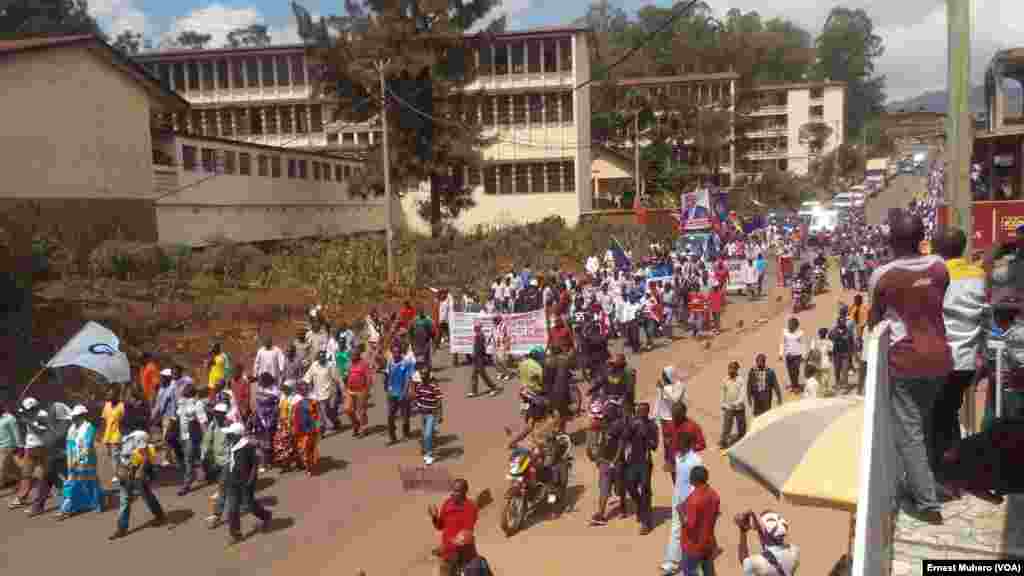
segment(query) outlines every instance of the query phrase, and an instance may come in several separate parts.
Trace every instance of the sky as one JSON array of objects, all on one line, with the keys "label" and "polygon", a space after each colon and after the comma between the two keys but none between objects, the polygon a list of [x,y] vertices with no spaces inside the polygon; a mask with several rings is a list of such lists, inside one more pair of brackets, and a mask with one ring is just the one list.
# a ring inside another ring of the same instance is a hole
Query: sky
[{"label": "sky", "polygon": [[[846,0],[845,5],[851,8],[864,8],[872,18],[877,31],[885,43],[885,52],[876,65],[877,73],[887,76],[887,93],[889,101],[901,100],[927,91],[945,89],[947,63],[946,54],[947,36],[944,0]],[[112,36],[128,28],[157,40],[187,29],[212,34],[214,47],[223,44],[228,31],[255,23],[267,24],[274,43],[297,42],[298,36],[288,0],[247,0],[208,2],[190,0],[89,0],[90,10]],[[996,50],[1024,45],[1024,0],[976,0],[971,70],[975,82],[980,84],[985,67]],[[833,3],[809,0],[711,0],[710,4],[716,13],[723,14],[731,8],[757,11],[765,17],[781,16],[797,22],[814,34],[820,30]],[[585,12],[590,0],[505,0],[500,10],[509,16],[510,28],[517,29],[568,24]],[[315,16],[343,11],[343,0],[301,0],[302,4]],[[611,0],[632,15],[639,8],[652,4],[662,7],[672,7],[672,0]]]}]

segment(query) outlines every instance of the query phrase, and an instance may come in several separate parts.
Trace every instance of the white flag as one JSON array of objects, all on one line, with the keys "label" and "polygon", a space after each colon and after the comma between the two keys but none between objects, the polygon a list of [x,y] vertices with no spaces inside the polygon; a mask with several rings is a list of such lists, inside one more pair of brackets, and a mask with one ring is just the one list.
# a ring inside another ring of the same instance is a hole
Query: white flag
[{"label": "white flag", "polygon": [[100,324],[90,321],[73,337],[58,352],[46,365],[49,369],[67,366],[77,366],[94,372],[104,377],[110,383],[130,382],[130,365],[127,357],[119,348],[119,340],[115,334]]}]

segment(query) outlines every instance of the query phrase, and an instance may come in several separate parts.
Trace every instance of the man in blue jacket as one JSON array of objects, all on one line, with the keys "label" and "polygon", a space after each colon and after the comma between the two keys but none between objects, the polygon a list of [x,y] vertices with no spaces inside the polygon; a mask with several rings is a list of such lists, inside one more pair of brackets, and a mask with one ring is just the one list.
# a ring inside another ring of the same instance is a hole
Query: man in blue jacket
[{"label": "man in blue jacket", "polygon": [[409,355],[403,356],[401,350],[394,349],[386,370],[386,389],[388,412],[387,422],[391,446],[398,443],[395,421],[400,414],[403,421],[403,438],[408,440],[411,435],[410,424],[411,407],[410,398],[410,386],[411,378],[416,366],[415,356]]}]

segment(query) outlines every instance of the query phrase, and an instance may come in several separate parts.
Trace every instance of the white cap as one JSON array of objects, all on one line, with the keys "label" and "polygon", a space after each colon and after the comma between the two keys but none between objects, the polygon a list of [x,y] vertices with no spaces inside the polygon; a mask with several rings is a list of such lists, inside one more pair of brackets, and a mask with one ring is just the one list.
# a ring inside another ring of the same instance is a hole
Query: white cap
[{"label": "white cap", "polygon": [[412,375],[411,377],[411,381],[416,383],[420,383],[424,381],[423,380],[422,376],[419,371],[415,371]]},{"label": "white cap", "polygon": [[160,373],[161,376],[170,377],[174,376],[173,375],[173,371],[169,368],[164,368]]},{"label": "white cap", "polygon": [[218,403],[213,408],[214,412],[224,413],[226,414],[229,410],[228,405],[225,403]]},{"label": "white cap", "polygon": [[27,411],[32,409],[39,405],[39,403],[36,399],[31,397],[27,397],[22,401],[21,405],[23,409]]},{"label": "white cap", "polygon": [[125,436],[125,440],[136,442],[141,444],[148,443],[149,439],[149,434],[145,431],[141,430],[137,430],[130,433]]},{"label": "white cap", "polygon": [[83,404],[78,404],[72,408],[70,414],[72,417],[84,415],[88,413],[87,409]]},{"label": "white cap", "polygon": [[241,422],[236,422],[224,428],[222,428],[222,432],[227,435],[235,435],[239,436],[244,435],[245,431],[245,427]]},{"label": "white cap", "polygon": [[48,413],[44,410],[40,410],[37,414],[37,418],[41,419],[45,419],[48,418]]},{"label": "white cap", "polygon": [[530,284],[532,286],[538,286],[538,280],[536,279],[531,279]]}]

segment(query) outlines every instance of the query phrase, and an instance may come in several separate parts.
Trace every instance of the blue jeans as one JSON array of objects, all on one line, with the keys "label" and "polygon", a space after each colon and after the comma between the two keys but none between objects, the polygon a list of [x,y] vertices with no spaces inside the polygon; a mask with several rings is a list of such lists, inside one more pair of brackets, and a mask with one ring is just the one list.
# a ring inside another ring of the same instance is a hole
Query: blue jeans
[{"label": "blue jeans", "polygon": [[424,455],[433,455],[433,439],[437,417],[435,413],[427,413],[422,415],[422,450]]},{"label": "blue jeans", "polygon": [[[132,495],[135,488],[139,491],[147,507],[156,519],[160,519],[164,518],[164,512],[159,502],[151,490],[148,481],[144,478],[138,478],[132,481],[121,484],[119,488],[120,496],[119,511],[117,523],[119,531],[125,532],[129,529]],[[145,474],[141,470],[139,474]]]},{"label": "blue jeans", "polygon": [[903,378],[893,377],[891,381],[891,404],[897,451],[901,459],[906,476],[906,492],[917,508],[927,511],[941,510],[941,504],[938,500],[934,478],[930,463],[929,453],[933,448],[931,440],[932,430],[932,410],[936,396],[940,387],[944,386],[944,378]]},{"label": "blue jeans", "polygon": [[684,576],[714,576],[714,562],[709,558],[693,558],[687,557],[685,561],[685,567]]}]

